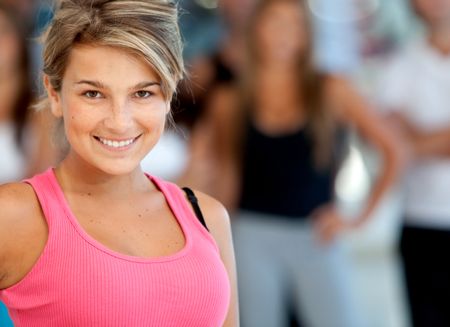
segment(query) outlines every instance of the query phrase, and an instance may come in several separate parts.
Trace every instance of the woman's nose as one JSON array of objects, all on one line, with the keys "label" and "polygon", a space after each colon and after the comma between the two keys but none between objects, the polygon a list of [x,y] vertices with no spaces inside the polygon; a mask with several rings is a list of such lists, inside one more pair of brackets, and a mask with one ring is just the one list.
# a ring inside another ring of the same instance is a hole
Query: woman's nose
[{"label": "woman's nose", "polygon": [[111,104],[111,109],[108,113],[108,117],[105,119],[105,123],[106,127],[113,131],[117,133],[125,132],[132,124],[133,120],[132,107],[125,101],[117,101]]}]

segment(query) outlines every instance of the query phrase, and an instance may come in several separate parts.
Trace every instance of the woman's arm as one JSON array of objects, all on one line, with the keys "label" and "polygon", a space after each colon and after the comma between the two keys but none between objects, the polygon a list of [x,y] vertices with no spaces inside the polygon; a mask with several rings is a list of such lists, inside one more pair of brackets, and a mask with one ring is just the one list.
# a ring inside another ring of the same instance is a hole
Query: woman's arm
[{"label": "woman's arm", "polygon": [[215,240],[219,248],[221,257],[227,271],[229,277],[231,289],[231,296],[229,310],[223,327],[235,327],[239,326],[238,294],[237,287],[237,281],[235,260],[232,237],[229,217],[227,212],[223,205],[211,197],[198,191],[194,191],[199,200],[199,204],[204,215],[206,224],[211,234]]},{"label": "woman's arm", "polygon": [[0,186],[0,289],[4,289],[13,285],[22,279],[31,269],[39,257],[46,243],[47,237],[47,226],[34,192],[29,184],[19,183],[13,183]]},{"label": "woman's arm", "polygon": [[345,123],[349,125],[353,125],[363,137],[377,149],[383,159],[381,169],[377,177],[365,206],[358,218],[351,225],[358,226],[365,222],[379,203],[385,193],[392,185],[399,174],[401,166],[400,153],[399,149],[392,132],[382,120],[367,103],[346,80],[336,77],[331,77],[327,83],[327,94],[329,102],[332,104],[331,108],[336,111],[335,114]]},{"label": "woman's arm", "polygon": [[410,122],[400,111],[391,114],[386,117],[388,121],[399,135],[403,141],[405,147],[409,149],[409,159],[446,158],[450,158],[450,126],[446,126],[436,129],[427,131],[420,129]]}]

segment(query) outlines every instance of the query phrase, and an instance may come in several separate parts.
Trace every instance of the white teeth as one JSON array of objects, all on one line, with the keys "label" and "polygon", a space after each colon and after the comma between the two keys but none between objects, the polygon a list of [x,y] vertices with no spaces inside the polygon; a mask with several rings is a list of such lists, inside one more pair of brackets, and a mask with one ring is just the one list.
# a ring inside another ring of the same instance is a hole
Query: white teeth
[{"label": "white teeth", "polygon": [[134,142],[135,139],[131,139],[122,141],[114,141],[101,138],[98,138],[100,142],[104,144],[105,145],[115,148],[118,148],[127,146]]}]

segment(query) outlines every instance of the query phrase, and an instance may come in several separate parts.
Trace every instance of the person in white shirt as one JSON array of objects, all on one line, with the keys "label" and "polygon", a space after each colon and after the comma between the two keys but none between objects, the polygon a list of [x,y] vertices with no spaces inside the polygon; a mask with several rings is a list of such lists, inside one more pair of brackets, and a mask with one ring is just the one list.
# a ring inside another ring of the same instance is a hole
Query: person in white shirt
[{"label": "person in white shirt", "polygon": [[411,0],[411,4],[425,25],[425,36],[416,39],[398,54],[384,71],[378,95],[383,108],[389,111],[388,118],[397,132],[399,141],[403,143],[404,156],[408,164],[404,180],[404,226],[401,239],[401,247],[413,326],[450,326],[450,313],[447,302],[450,295],[450,263],[445,257],[445,253],[450,245],[450,74],[450,0]]}]

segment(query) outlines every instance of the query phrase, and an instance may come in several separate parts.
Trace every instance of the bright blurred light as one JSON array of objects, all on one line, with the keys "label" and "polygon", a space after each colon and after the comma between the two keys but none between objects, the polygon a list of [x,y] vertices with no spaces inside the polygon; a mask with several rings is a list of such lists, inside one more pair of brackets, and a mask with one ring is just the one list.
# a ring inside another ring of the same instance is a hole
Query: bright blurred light
[{"label": "bright blurred light", "polygon": [[339,199],[347,203],[359,203],[364,200],[368,194],[370,186],[370,177],[365,166],[361,152],[354,146],[350,146],[349,155],[345,161],[342,168],[339,173],[336,180],[335,189],[336,194]]},{"label": "bright blurred light", "polygon": [[380,0],[308,0],[309,7],[312,13],[320,19],[333,22],[349,22],[366,18],[373,15],[378,9],[380,5]]}]

